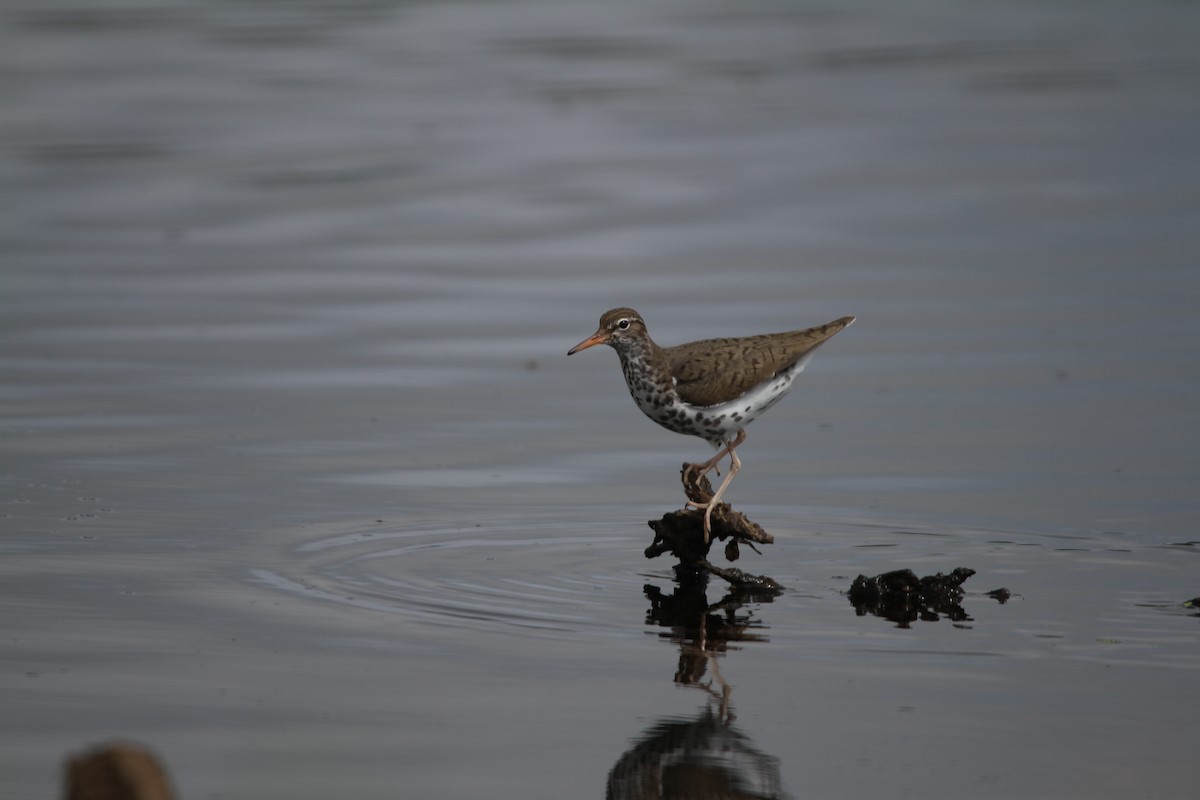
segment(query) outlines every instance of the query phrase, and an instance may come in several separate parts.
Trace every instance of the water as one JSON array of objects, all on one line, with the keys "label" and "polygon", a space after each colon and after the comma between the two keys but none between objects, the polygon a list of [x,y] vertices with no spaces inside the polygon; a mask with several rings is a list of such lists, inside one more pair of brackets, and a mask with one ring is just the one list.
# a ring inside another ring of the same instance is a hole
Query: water
[{"label": "water", "polygon": [[[830,5],[761,2],[747,5],[540,3],[62,6],[11,3],[0,15],[6,115],[0,123],[2,415],[0,575],[5,797],[52,797],[64,755],[111,736],[145,741],[164,758],[183,797],[622,797],[649,772],[694,798],[737,784],[747,797],[920,796],[936,790],[983,798],[1192,797],[1199,774],[1191,750],[1200,636],[1196,615],[1200,461],[1200,272],[1200,126],[1197,10],[1180,4]],[[752,426],[729,499],[777,538],[736,565],[787,585],[780,598],[724,603],[719,584],[697,597],[674,585],[669,563],[644,559],[649,520],[679,506],[678,464],[709,455],[705,444],[659,430],[636,411],[607,349],[564,356],[612,305],[636,306],[659,342],[790,329],[855,314],[860,320],[824,348],[785,400]],[[905,568],[924,574],[970,566],[964,620],[896,624],[856,613],[843,594],[855,576]]]}]

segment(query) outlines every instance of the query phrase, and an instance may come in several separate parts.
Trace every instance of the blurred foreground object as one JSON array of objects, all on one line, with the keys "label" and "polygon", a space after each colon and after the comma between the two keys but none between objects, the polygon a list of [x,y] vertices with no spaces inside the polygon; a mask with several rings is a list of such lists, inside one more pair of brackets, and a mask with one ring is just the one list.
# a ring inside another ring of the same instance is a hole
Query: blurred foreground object
[{"label": "blurred foreground object", "polygon": [[65,767],[66,789],[64,796],[66,800],[175,800],[168,775],[155,756],[141,746],[130,743],[113,742],[104,744],[69,758]]}]

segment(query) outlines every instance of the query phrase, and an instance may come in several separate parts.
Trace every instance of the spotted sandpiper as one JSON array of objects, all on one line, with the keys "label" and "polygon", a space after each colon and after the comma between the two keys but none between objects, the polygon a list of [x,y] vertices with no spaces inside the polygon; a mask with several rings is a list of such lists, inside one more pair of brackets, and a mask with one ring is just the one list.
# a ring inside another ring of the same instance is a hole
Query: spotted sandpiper
[{"label": "spotted sandpiper", "polygon": [[692,504],[704,511],[704,540],[711,536],[711,513],[742,464],[735,450],[746,438],[745,427],[784,396],[819,346],[855,320],[850,315],[820,326],[794,331],[735,338],[708,339],[667,347],[658,346],[650,337],[643,319],[634,309],[622,307],[603,313],[597,331],[569,351],[568,355],[604,343],[617,350],[630,394],[644,414],[671,431],[703,438],[718,450],[714,457],[700,466],[697,478],[716,468],[723,456],[730,455],[730,470],[709,502]]}]

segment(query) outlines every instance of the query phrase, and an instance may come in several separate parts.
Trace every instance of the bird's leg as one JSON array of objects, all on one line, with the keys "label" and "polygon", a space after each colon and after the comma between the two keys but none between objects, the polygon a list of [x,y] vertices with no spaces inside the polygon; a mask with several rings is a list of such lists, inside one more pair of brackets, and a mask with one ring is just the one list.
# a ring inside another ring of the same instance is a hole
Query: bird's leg
[{"label": "bird's leg", "polygon": [[727,453],[730,457],[730,470],[711,499],[706,503],[691,503],[698,510],[705,510],[703,529],[704,533],[704,541],[707,545],[711,535],[711,517],[712,509],[717,505],[731,481],[740,469],[741,461],[734,450],[745,441],[746,433],[742,429],[733,441],[726,443],[724,447],[712,460],[701,466],[701,475],[713,468],[718,460]]},{"label": "bird's leg", "polygon": [[733,442],[724,442],[724,446],[709,460],[699,466],[698,477],[702,477],[710,471],[715,469],[718,475],[720,474],[718,463],[726,454],[732,455],[732,451],[744,441],[746,437],[745,431],[741,430]]},{"label": "bird's leg", "polygon": [[[719,460],[727,454],[732,452],[732,448],[738,446],[745,438],[745,433],[743,429],[733,443],[723,440],[722,445],[714,456],[704,463],[691,465],[695,471],[695,479],[697,483],[709,472],[715,469],[717,474],[721,475],[718,465]],[[689,500],[684,506],[692,506],[701,511],[706,505],[695,503]]]},{"label": "bird's leg", "polygon": [[711,535],[711,518],[712,510],[719,502],[729,484],[740,469],[741,464],[740,459],[731,447],[729,451],[731,462],[729,472],[712,498],[705,506],[704,527],[704,540],[707,545]]},{"label": "bird's leg", "polygon": [[702,464],[697,465],[697,478],[703,477],[710,471],[716,469],[719,475],[719,469],[717,465],[720,459],[724,457],[728,451],[727,446],[718,450],[716,455]]}]

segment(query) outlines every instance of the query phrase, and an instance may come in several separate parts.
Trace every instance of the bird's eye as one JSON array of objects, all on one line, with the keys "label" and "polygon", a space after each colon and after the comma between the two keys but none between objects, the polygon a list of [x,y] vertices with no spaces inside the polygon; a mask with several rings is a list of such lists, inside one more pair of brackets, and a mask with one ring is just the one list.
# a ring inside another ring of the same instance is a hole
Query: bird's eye
[{"label": "bird's eye", "polygon": [[617,323],[617,327],[621,330],[625,330],[629,328],[630,324],[630,320],[626,318],[621,318]]}]

